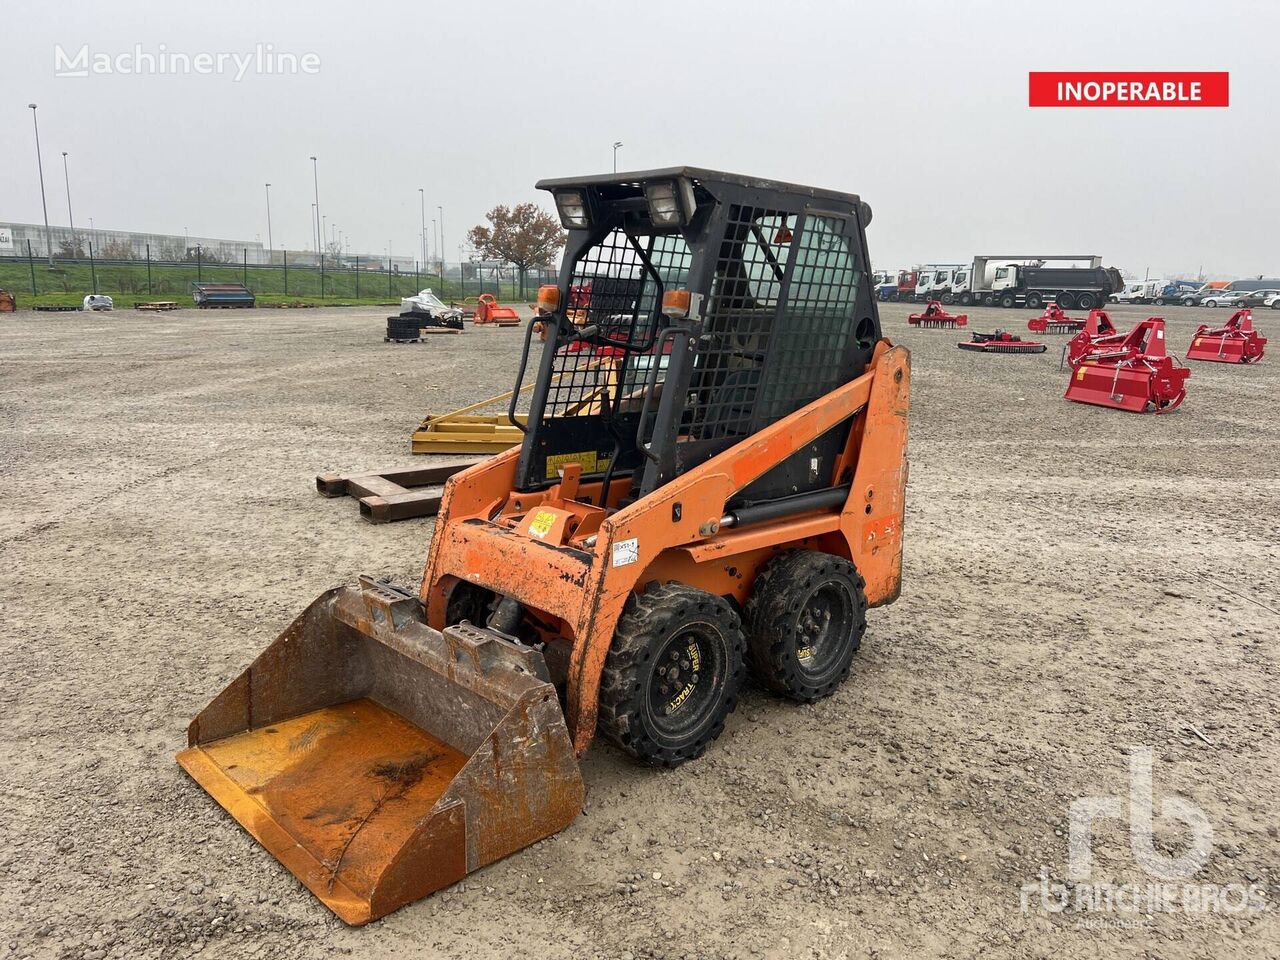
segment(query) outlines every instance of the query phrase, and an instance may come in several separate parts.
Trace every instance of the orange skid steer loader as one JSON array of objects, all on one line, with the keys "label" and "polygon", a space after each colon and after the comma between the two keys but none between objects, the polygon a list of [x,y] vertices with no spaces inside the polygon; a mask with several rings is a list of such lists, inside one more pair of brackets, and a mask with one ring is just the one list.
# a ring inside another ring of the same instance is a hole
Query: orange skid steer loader
[{"label": "orange skid steer loader", "polygon": [[[547,337],[532,360],[529,324],[511,411],[524,443],[449,479],[418,595],[369,579],[324,593],[192,722],[179,764],[314,893],[347,923],[366,923],[569,825],[585,795],[577,761],[597,732],[642,763],[673,766],[699,756],[721,732],[748,672],[765,688],[803,703],[829,695],[848,676],[872,607],[894,601],[900,588],[910,354],[881,338],[864,233],[871,210],[854,195],[690,168],[545,181],[569,234],[558,285],[540,296]],[[526,370],[537,363],[527,422],[513,410]],[[589,286],[590,304],[568,316],[569,292]]]}]

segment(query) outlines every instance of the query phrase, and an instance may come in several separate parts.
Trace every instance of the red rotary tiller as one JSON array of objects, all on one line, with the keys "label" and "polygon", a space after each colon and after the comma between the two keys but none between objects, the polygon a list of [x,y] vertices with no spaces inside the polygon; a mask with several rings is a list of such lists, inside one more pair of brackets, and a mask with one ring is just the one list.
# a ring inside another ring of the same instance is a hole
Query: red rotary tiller
[{"label": "red rotary tiller", "polygon": [[1190,371],[1166,354],[1164,319],[1155,317],[1139,322],[1129,333],[1119,334],[1103,311],[1094,311],[1082,331],[1067,344],[1064,353],[1072,371],[1065,399],[1134,412],[1168,413],[1177,408],[1186,397],[1186,384]]},{"label": "red rotary tiller", "polygon": [[1251,309],[1241,309],[1234,314],[1223,327],[1212,329],[1206,324],[1202,324],[1193,335],[1191,345],[1187,352],[1186,359],[1228,363],[1254,363],[1262,358],[1267,340],[1254,330]]},{"label": "red rotary tiller", "polygon": [[923,312],[909,315],[908,321],[910,325],[928,328],[953,328],[966,326],[968,322],[967,314],[953,315],[947,312],[939,300],[931,300]]},{"label": "red rotary tiller", "polygon": [[1046,345],[1032,341],[1024,341],[1020,337],[1004,331],[997,330],[993,333],[988,334],[973,332],[971,341],[957,343],[959,348],[967,351],[989,353],[1044,353],[1047,349]]},{"label": "red rotary tiller", "polygon": [[1041,316],[1029,320],[1027,325],[1029,331],[1037,333],[1063,334],[1072,333],[1077,333],[1085,327],[1087,320],[1068,317],[1060,306],[1056,303],[1049,303]]}]

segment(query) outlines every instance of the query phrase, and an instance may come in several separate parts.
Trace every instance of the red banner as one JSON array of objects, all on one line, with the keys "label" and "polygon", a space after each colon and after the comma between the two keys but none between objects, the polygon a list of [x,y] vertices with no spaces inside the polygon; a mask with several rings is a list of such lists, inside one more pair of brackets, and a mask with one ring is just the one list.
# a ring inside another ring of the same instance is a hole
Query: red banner
[{"label": "red banner", "polygon": [[1229,72],[1029,72],[1029,106],[1034,107],[1227,107],[1229,103]]}]

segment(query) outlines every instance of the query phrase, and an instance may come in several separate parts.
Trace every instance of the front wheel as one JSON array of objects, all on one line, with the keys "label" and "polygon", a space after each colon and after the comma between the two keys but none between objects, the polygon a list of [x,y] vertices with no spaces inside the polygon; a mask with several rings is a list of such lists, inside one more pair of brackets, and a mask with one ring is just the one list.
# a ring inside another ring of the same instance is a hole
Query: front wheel
[{"label": "front wheel", "polygon": [[769,562],[756,578],[745,612],[751,670],[765,687],[800,702],[811,702],[831,694],[849,674],[852,660],[865,633],[867,603],[864,580],[850,561],[818,551],[796,551],[780,555]]},{"label": "front wheel", "polygon": [[999,301],[999,305],[1003,308],[1012,308],[1016,306],[1016,297],[1012,294],[1004,294]]},{"label": "front wheel", "polygon": [[721,734],[726,718],[734,710],[745,669],[745,640],[739,616],[725,599],[685,584],[653,584],[639,594],[633,594],[619,622],[601,676],[598,725],[602,735],[643,763],[673,767],[703,754],[707,745]]}]

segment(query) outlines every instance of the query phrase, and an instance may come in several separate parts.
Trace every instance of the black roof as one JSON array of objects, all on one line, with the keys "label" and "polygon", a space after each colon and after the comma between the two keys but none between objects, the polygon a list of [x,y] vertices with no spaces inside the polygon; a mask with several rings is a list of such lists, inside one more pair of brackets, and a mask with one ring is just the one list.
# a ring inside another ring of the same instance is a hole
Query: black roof
[{"label": "black roof", "polygon": [[567,188],[582,188],[606,186],[632,186],[646,181],[684,177],[708,184],[720,182],[755,189],[840,201],[856,206],[861,203],[859,195],[768,179],[686,166],[679,166],[645,171],[623,172],[576,177],[545,179],[537,181],[536,188],[552,191]]}]

